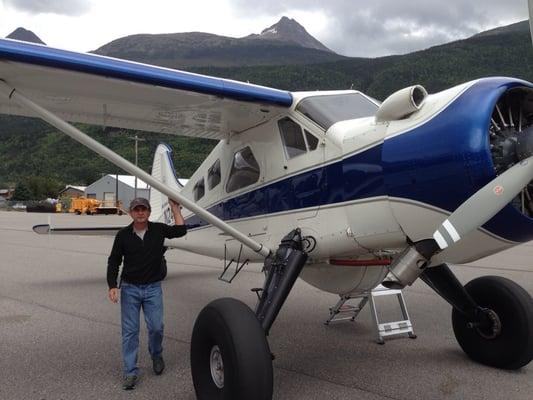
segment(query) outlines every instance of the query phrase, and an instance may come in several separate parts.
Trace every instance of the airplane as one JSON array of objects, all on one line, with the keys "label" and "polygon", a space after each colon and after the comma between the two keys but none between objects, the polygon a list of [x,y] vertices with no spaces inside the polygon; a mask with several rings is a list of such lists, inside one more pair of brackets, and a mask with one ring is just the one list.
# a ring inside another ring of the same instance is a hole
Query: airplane
[{"label": "airplane", "polygon": [[[448,265],[467,263],[533,239],[533,83],[508,77],[481,78],[430,95],[420,84],[400,89],[381,103],[357,90],[291,92],[90,54],[79,53],[0,38],[0,113],[40,118],[151,186],[152,220],[172,223],[168,198],[183,204],[188,233],[184,238],[168,240],[166,246],[222,259],[238,265],[231,281],[247,262],[263,262],[264,287],[253,289],[259,298],[254,310],[234,298],[217,299],[205,306],[196,319],[191,339],[191,369],[196,396],[200,399],[271,399],[273,390],[272,356],[268,343],[269,332],[298,277],[325,292],[353,296],[367,292],[380,284],[390,288],[405,288],[420,278],[452,305],[452,329],[461,348],[474,361],[501,369],[518,369],[529,364],[533,357],[533,301],[530,294],[515,282],[497,276],[478,277],[463,286]],[[218,144],[184,186],[178,182],[168,146],[161,144],[157,149],[150,175],[77,129],[72,122],[215,139]],[[77,229],[39,225],[33,228],[39,234],[114,234],[120,227]],[[533,18],[533,1],[529,0],[529,11]]]}]

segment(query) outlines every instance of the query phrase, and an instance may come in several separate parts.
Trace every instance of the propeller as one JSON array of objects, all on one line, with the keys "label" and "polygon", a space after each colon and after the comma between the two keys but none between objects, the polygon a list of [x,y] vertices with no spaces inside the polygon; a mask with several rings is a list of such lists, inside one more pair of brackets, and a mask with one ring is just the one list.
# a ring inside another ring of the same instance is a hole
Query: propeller
[{"label": "propeller", "polygon": [[381,284],[391,289],[401,289],[408,285],[412,285],[415,280],[420,276],[435,254],[460,240],[465,235],[481,226],[495,215],[521,192],[524,187],[533,179],[533,155],[529,151],[529,157],[522,160],[484,186],[471,196],[452,213],[439,227],[433,235],[433,239],[424,239],[417,242],[410,242],[410,246],[405,249],[390,267],[390,271]]},{"label": "propeller", "polygon": [[476,229],[485,223],[497,213],[516,196],[520,193],[525,186],[533,179],[533,156],[521,161],[497,177],[480,189],[451,214],[435,232],[433,237],[441,249],[444,249],[458,240],[471,231]]},{"label": "propeller", "polygon": [[[498,151],[493,156],[496,171],[507,169],[475,193],[463,203],[440,225],[431,238],[413,242],[408,238],[409,245],[395,260],[391,265],[389,273],[382,282],[385,287],[399,289],[411,284],[422,274],[434,255],[458,241],[468,233],[477,229],[494,216],[520,193],[531,201],[528,186],[533,179],[533,126],[522,128],[522,109],[519,110],[519,116],[515,127],[512,110],[509,105],[509,123],[507,124],[497,103],[495,108],[502,123],[502,128],[491,118],[491,137],[497,137],[498,133],[503,135],[499,140],[491,144]],[[529,20],[532,42],[533,44],[533,0],[528,0]],[[524,205],[521,210],[524,214]],[[512,134],[516,130],[517,135]]]},{"label": "propeller", "polygon": [[433,256],[454,243],[470,232],[477,229],[495,215],[518,195],[533,180],[533,129],[529,128],[521,132],[522,144],[519,144],[517,154],[518,162],[495,178],[476,192],[456,209],[439,227],[434,233],[432,239],[426,239],[415,242],[409,241],[410,245],[394,262],[390,268],[390,272],[381,284],[389,288],[402,288],[413,283],[423,272],[426,266],[430,263]]}]

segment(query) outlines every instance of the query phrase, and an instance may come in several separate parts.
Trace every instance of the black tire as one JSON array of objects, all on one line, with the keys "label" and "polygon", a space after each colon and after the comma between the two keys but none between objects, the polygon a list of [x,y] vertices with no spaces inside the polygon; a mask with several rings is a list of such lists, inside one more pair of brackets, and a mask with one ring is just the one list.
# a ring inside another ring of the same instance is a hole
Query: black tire
[{"label": "black tire", "polygon": [[[271,354],[264,331],[255,315],[249,307],[240,301],[230,298],[222,298],[209,303],[199,314],[194,325],[191,344],[191,369],[196,395],[199,400],[210,400],[214,399],[227,400],[271,400],[273,389],[273,375]],[[217,385],[211,371],[211,359],[214,351],[215,358],[218,350],[221,355],[223,366],[223,374],[222,387]]]},{"label": "black tire", "polygon": [[492,338],[475,328],[467,328],[468,319],[462,314],[454,309],[452,313],[452,323],[455,336],[463,351],[472,359],[483,364],[504,369],[518,369],[528,364],[533,358],[533,301],[529,293],[516,283],[508,279],[495,276],[484,276],[471,281],[464,287],[470,295],[479,306],[493,310],[497,315],[501,323],[501,331],[496,337]]}]

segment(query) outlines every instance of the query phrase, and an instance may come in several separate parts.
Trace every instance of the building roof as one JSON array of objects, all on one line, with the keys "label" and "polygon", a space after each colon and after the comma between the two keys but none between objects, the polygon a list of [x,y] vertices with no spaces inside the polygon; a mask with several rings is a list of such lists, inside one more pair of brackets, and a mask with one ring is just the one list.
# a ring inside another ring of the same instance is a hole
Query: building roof
[{"label": "building roof", "polygon": [[70,185],[66,185],[64,190],[66,190],[70,188],[75,189],[80,191],[84,191],[86,188],[86,186],[80,186]]},{"label": "building roof", "polygon": [[[126,175],[118,175],[118,180],[123,183],[133,188],[135,187],[135,178],[134,176]],[[137,178],[137,188],[140,189],[149,189],[149,185],[143,181],[141,179]],[[113,174],[108,174],[111,178],[115,179],[117,175]]]},{"label": "building roof", "polygon": [[61,194],[65,192],[70,189],[73,189],[82,192],[84,192],[86,188],[86,186],[80,186],[70,185],[66,185],[63,189],[59,191],[59,194]]}]

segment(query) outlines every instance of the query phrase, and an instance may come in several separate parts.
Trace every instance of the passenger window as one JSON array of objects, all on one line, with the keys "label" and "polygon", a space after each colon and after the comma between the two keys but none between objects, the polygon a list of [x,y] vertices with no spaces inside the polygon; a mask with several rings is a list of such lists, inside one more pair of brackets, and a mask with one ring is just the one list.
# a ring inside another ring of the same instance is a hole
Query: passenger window
[{"label": "passenger window", "polygon": [[292,158],[301,154],[306,153],[306,145],[303,136],[301,127],[291,119],[286,117],[277,122],[280,130],[280,131],[284,147],[288,158]]},{"label": "passenger window", "polygon": [[260,174],[259,166],[249,146],[235,153],[228,180],[226,186],[226,190],[228,193],[250,185],[258,181]]},{"label": "passenger window", "polygon": [[218,160],[209,168],[208,173],[208,178],[207,176],[208,185],[208,189],[210,190],[217,186],[220,182],[221,181],[220,160]]},{"label": "passenger window", "polygon": [[306,130],[305,131],[304,129],[309,151],[312,151],[316,149],[319,141],[318,138],[313,135]]},{"label": "passenger window", "polygon": [[196,201],[200,199],[204,196],[205,192],[205,188],[204,179],[203,177],[201,180],[196,183],[193,189],[194,199]]}]

